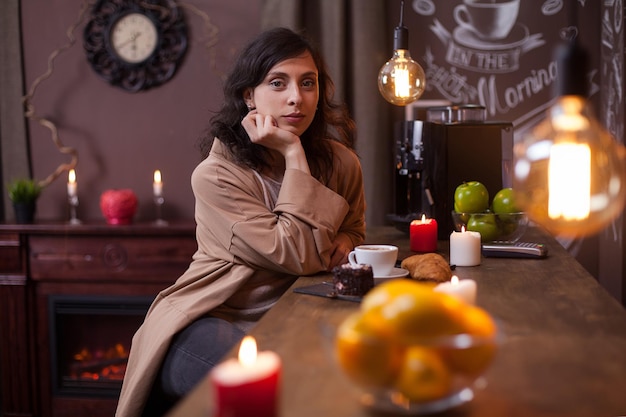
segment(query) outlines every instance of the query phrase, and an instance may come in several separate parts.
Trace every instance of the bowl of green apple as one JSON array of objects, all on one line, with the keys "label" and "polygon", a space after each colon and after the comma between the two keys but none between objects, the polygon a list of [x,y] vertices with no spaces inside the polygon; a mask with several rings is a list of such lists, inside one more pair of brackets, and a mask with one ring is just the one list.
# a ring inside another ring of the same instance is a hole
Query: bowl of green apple
[{"label": "bowl of green apple", "polygon": [[462,230],[479,232],[483,243],[492,242],[515,243],[525,234],[528,224],[528,219],[525,213],[517,208],[513,188],[503,188],[490,200],[488,191],[484,185],[476,180],[460,184],[455,190],[454,203],[454,209],[451,214],[455,230],[458,232]]}]

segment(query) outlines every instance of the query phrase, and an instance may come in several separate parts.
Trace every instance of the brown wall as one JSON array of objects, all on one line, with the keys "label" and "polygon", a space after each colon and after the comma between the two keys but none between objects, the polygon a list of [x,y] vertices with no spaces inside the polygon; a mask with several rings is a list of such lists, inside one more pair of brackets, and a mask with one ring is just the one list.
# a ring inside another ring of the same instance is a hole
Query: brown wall
[{"label": "brown wall", "polygon": [[[33,103],[38,114],[51,120],[57,125],[62,142],[79,150],[79,161],[76,169],[80,204],[78,214],[81,219],[101,219],[99,196],[104,190],[112,188],[132,188],[139,198],[139,210],[135,220],[148,220],[154,217],[152,198],[152,177],[155,169],[160,169],[163,175],[165,204],[164,213],[167,218],[193,218],[194,201],[190,186],[190,174],[199,160],[196,141],[205,128],[212,111],[218,109],[221,102],[222,78],[236,50],[259,30],[260,0],[238,0],[220,1],[196,0],[190,3],[202,11],[217,28],[217,43],[211,50],[206,45],[210,40],[206,19],[183,7],[189,27],[190,43],[183,64],[168,83],[146,92],[130,93],[108,84],[94,72],[87,61],[82,44],[83,21],[75,31],[76,43],[58,56],[52,76],[39,85]],[[83,2],[79,0],[51,0],[47,1],[22,1],[21,7],[25,81],[27,90],[35,79],[45,72],[48,58],[52,51],[67,43],[66,30],[76,22]],[[54,171],[59,164],[68,161],[54,146],[49,130],[31,122],[28,126],[34,177],[41,180]],[[37,216],[39,220],[67,218],[66,185],[67,178],[64,174],[45,189],[39,201]]]}]

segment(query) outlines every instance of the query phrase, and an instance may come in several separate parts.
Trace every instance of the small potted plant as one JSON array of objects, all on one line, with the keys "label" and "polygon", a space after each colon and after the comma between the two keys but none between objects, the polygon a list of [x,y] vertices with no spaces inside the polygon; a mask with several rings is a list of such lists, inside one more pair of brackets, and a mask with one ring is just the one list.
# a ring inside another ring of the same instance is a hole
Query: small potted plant
[{"label": "small potted plant", "polygon": [[32,179],[17,179],[8,184],[8,192],[10,200],[12,201],[15,212],[16,222],[22,224],[31,223],[33,222],[36,209],[36,202],[42,191],[42,187],[39,183]]}]

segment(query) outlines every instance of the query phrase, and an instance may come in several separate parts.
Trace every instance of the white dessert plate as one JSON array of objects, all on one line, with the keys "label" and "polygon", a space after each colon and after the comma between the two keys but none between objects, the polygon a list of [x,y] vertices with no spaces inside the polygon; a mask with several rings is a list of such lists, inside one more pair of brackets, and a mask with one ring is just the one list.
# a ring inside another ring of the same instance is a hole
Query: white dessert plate
[{"label": "white dessert plate", "polygon": [[384,276],[375,276],[374,279],[375,283],[379,283],[388,280],[398,278],[406,277],[409,273],[409,271],[403,268],[394,267],[388,275]]}]

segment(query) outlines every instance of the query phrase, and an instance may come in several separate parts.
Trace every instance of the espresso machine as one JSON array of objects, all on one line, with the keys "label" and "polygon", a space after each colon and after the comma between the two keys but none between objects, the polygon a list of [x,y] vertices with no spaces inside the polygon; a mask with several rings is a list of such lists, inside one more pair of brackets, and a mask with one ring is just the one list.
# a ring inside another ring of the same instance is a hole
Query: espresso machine
[{"label": "espresso machine", "polygon": [[406,120],[396,125],[395,136],[394,214],[387,216],[399,229],[408,233],[411,221],[422,217],[435,218],[438,224],[438,239],[447,240],[454,229],[451,214],[454,207],[454,193],[457,186],[464,182],[479,181],[487,187],[491,199],[500,189],[511,186],[511,173],[513,154],[513,125],[509,122],[485,121],[485,107],[474,105],[430,107],[426,111],[425,120]]}]

